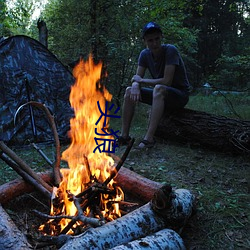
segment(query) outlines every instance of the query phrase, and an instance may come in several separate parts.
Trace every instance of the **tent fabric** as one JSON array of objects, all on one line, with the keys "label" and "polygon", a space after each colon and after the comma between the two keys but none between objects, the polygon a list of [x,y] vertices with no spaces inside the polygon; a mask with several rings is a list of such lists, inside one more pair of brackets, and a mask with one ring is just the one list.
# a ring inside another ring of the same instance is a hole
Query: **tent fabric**
[{"label": "tent fabric", "polygon": [[55,120],[60,140],[67,140],[67,132],[70,128],[70,119],[74,114],[69,102],[70,87],[74,82],[74,78],[71,73],[46,47],[36,40],[29,37],[20,35],[21,36],[15,36],[0,40],[0,139],[11,144],[23,144],[27,142],[45,142],[53,139],[53,134],[45,113],[37,108],[27,105],[22,108],[18,113],[14,122],[16,112],[20,106],[30,101],[35,101],[43,104],[49,109]]}]

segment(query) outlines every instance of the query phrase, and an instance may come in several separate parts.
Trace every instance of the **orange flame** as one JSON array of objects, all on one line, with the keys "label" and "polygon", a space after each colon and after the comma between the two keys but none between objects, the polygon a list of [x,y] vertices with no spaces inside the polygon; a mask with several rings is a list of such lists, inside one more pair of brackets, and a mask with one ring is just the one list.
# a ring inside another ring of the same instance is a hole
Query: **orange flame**
[{"label": "orange flame", "polygon": [[[72,86],[70,96],[70,102],[73,109],[74,109],[75,115],[70,121],[70,125],[71,129],[69,133],[72,141],[70,146],[62,153],[62,159],[67,161],[70,170],[64,172],[62,168],[63,179],[59,188],[63,195],[63,199],[65,206],[60,213],[73,216],[78,212],[73,202],[68,200],[67,190],[69,190],[71,194],[77,195],[87,188],[87,184],[91,182],[91,176],[98,180],[98,182],[103,183],[109,176],[111,171],[114,167],[114,162],[112,158],[106,154],[97,150],[93,154],[93,152],[97,145],[94,139],[96,137],[95,128],[100,132],[103,127],[104,119],[103,116],[97,125],[96,123],[101,116],[97,103],[99,101],[100,106],[104,111],[106,101],[111,101],[112,95],[108,92],[106,88],[102,87],[99,82],[101,77],[102,63],[95,65],[91,55],[85,63],[82,59],[74,69],[73,74],[76,80],[74,85]],[[113,199],[123,200],[123,192],[119,188],[117,196]],[[101,213],[105,214],[106,207],[105,194],[101,198],[104,209]],[[120,215],[119,208],[116,203],[113,207],[115,211],[113,213]],[[62,226],[61,224],[61,230],[68,224],[68,220],[61,220]],[[114,139],[111,135],[105,137],[105,139]],[[112,186],[113,182],[112,180],[108,186]],[[51,215],[56,213],[54,212],[52,207]],[[97,136],[101,139],[105,136]],[[106,122],[108,125],[108,116]],[[88,160],[88,164],[86,164],[86,159]]]}]

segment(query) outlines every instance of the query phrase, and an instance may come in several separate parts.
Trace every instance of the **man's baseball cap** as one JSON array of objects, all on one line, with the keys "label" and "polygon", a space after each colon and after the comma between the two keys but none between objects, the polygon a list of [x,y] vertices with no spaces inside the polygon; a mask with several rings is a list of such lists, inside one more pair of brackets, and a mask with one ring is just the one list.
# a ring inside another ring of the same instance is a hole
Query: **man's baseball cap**
[{"label": "man's baseball cap", "polygon": [[144,37],[145,36],[147,32],[154,30],[157,30],[161,32],[162,33],[161,27],[157,24],[154,22],[150,22],[148,23],[143,27],[142,34],[143,39]]}]

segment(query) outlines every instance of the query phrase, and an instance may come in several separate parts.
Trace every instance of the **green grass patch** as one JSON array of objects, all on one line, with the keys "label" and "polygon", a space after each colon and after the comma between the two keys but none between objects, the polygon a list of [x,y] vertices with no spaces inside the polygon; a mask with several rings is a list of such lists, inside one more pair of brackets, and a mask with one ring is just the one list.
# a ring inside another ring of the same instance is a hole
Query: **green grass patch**
[{"label": "green grass patch", "polygon": [[[211,249],[233,249],[250,249],[249,232],[249,219],[250,215],[249,198],[250,161],[249,156],[244,156],[234,155],[207,150],[198,146],[185,145],[167,141],[159,140],[153,149],[145,151],[140,151],[132,149],[125,162],[124,166],[148,178],[158,182],[171,184],[175,188],[186,188],[194,192],[197,198],[197,212],[184,229],[181,235],[185,242],[188,249],[204,250]],[[224,97],[220,96],[202,96],[199,95],[190,97],[190,101],[187,107],[191,109],[203,111],[213,114],[236,118],[237,117],[228,105]],[[139,104],[132,124],[131,135],[137,139],[136,144],[143,137],[147,127],[150,107],[143,104]],[[14,151],[32,167],[36,171],[43,171],[51,168],[31,146],[25,148],[14,148]],[[245,120],[250,120],[249,100],[248,96],[242,97],[234,96],[229,98],[234,110]],[[2,161],[0,161],[0,185],[11,180],[17,178],[17,174],[8,166]],[[52,161],[55,157],[55,150],[53,146],[45,145],[42,148]],[[121,129],[121,119],[112,119],[110,126],[114,131]],[[124,151],[124,147],[117,150],[117,155],[122,155]]]}]

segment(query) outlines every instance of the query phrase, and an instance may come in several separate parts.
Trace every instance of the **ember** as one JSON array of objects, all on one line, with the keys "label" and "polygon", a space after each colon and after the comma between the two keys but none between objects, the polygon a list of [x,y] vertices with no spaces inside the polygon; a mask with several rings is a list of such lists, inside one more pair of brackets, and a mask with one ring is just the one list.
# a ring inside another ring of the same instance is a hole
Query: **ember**
[{"label": "ember", "polygon": [[[115,184],[113,180],[115,169],[116,171],[114,160],[108,154],[94,150],[96,146],[95,137],[95,131],[108,131],[108,126],[109,116],[100,116],[100,112],[99,108],[105,109],[105,103],[111,101],[112,95],[99,83],[102,67],[101,63],[95,65],[91,57],[85,62],[81,59],[79,64],[75,67],[73,73],[76,81],[71,90],[70,101],[75,113],[75,117],[71,119],[70,123],[71,129],[69,133],[72,141],[71,146],[62,153],[62,159],[68,162],[69,169],[61,169],[63,177],[59,187],[54,193],[55,196],[52,202],[50,215],[53,217],[44,225],[39,228],[43,233],[53,235],[62,234],[76,234],[77,230],[84,228],[88,223],[93,226],[97,226],[120,217],[119,204],[124,198],[123,192],[120,187]],[[99,136],[104,139],[113,139],[112,135]]]}]

